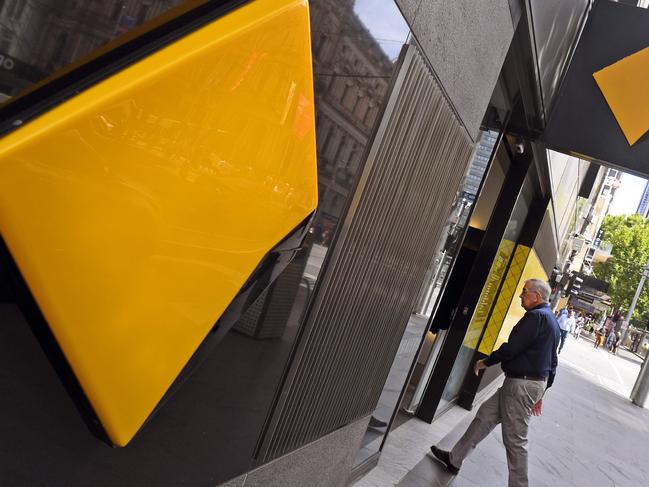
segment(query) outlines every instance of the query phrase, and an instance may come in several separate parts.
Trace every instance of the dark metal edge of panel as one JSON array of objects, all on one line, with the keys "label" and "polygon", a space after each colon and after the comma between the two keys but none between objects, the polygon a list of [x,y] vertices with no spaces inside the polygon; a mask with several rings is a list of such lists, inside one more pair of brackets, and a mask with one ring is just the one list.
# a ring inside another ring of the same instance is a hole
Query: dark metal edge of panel
[{"label": "dark metal edge of panel", "polygon": [[210,0],[159,25],[154,18],[130,34],[140,34],[133,38],[127,35],[127,40],[117,39],[100,49],[101,53],[97,56],[72,68],[63,68],[60,74],[55,73],[30,90],[6,102],[0,109],[0,136],[7,134],[96,84],[209,23],[251,0]]}]

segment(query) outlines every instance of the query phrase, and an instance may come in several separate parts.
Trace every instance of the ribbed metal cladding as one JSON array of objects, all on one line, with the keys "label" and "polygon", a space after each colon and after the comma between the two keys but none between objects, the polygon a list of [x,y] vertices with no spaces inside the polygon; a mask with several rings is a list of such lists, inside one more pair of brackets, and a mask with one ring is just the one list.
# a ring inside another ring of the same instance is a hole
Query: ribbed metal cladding
[{"label": "ribbed metal cladding", "polygon": [[305,326],[305,332],[276,412],[262,456],[266,461],[277,457],[371,413],[377,402],[433,255],[474,145],[449,104],[435,78],[415,46],[407,46],[384,116],[375,135],[358,187],[326,269]]}]

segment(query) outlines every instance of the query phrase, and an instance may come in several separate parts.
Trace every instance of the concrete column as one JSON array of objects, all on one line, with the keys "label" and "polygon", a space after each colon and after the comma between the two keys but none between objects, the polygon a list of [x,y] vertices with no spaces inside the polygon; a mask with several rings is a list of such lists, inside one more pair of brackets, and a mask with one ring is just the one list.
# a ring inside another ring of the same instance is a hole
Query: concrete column
[{"label": "concrete column", "polygon": [[[645,358],[639,374],[630,396],[632,402],[640,407],[644,407],[649,393],[649,360]],[[648,353],[647,357],[649,357]]]}]

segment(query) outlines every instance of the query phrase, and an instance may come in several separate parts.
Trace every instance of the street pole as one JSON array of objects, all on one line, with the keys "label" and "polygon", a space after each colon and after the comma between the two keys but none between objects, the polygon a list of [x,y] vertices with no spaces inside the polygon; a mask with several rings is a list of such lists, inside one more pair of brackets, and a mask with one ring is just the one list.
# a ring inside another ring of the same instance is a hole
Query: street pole
[{"label": "street pole", "polygon": [[[649,362],[649,353],[645,359],[640,372],[632,390],[630,398],[633,403],[643,408],[649,392],[649,368],[647,365]],[[648,261],[642,273],[642,276],[628,312],[625,320],[626,322],[626,328],[624,332],[624,338],[626,338],[628,331],[630,319],[649,271],[649,263]]]},{"label": "street pole", "polygon": [[635,384],[632,390],[630,398],[633,403],[643,408],[649,392],[649,372],[648,361],[649,353],[644,361]]},{"label": "street pole", "polygon": [[649,273],[649,260],[644,268],[634,296],[631,303],[624,321],[624,326],[623,335],[620,343],[624,343],[627,337],[631,318],[644,285],[646,279]]}]

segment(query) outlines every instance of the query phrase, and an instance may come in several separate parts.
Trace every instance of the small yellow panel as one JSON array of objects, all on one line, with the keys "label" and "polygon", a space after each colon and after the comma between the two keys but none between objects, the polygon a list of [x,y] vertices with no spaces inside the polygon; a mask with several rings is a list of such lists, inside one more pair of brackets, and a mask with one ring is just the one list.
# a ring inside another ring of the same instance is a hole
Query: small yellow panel
[{"label": "small yellow panel", "polygon": [[[516,290],[514,294],[517,298],[519,297],[526,280],[535,279],[547,280],[548,277],[540,260],[535,250],[531,250],[525,263],[525,266],[516,286]],[[523,317],[526,312],[519,299],[513,299],[510,305],[493,349],[499,348],[503,343],[507,341],[515,324]]]},{"label": "small yellow panel", "polygon": [[479,351],[485,355],[489,355],[493,350],[508,310],[510,306],[517,296],[517,286],[531,249],[519,243],[516,248],[500,290],[494,307],[491,312],[490,318],[479,346]]},{"label": "small yellow panel", "polygon": [[492,263],[489,274],[482,289],[481,294],[464,339],[463,344],[466,348],[476,349],[483,331],[487,323],[490,311],[495,300],[509,262],[516,245],[512,240],[503,239],[500,244],[495,257]]},{"label": "small yellow panel", "polygon": [[0,230],[35,299],[109,437],[117,445],[127,445],[263,257],[316,208],[317,186],[312,68],[307,0],[256,0],[198,30],[94,86],[0,140]]},{"label": "small yellow panel", "polygon": [[593,75],[624,134],[629,144],[632,145],[640,139],[649,129],[649,91],[647,90],[649,77],[649,47],[600,70]]}]

